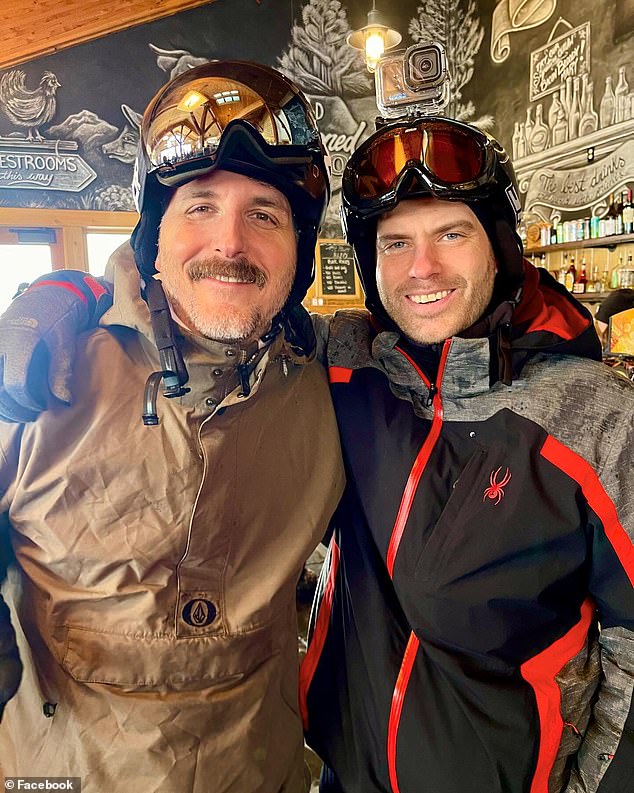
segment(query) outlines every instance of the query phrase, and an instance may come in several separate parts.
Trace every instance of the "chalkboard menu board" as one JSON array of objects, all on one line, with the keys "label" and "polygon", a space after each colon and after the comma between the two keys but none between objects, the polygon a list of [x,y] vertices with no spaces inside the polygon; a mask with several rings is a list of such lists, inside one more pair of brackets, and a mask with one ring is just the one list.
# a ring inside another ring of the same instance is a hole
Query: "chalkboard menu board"
[{"label": "chalkboard menu board", "polygon": [[332,296],[353,297],[358,296],[359,291],[357,285],[352,247],[344,242],[324,242],[319,244],[320,276],[321,292],[323,296]]}]

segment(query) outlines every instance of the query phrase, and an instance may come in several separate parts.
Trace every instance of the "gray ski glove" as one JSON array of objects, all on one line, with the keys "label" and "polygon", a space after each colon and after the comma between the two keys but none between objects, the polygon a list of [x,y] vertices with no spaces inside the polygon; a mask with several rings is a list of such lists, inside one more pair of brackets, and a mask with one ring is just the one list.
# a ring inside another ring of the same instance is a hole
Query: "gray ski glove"
[{"label": "gray ski glove", "polygon": [[76,335],[97,325],[100,317],[110,306],[112,301],[108,285],[80,271],[64,270],[40,277],[22,294],[16,297],[5,313],[0,317],[0,419],[13,422],[30,422],[55,399],[67,404],[71,403],[70,382],[74,357]]}]

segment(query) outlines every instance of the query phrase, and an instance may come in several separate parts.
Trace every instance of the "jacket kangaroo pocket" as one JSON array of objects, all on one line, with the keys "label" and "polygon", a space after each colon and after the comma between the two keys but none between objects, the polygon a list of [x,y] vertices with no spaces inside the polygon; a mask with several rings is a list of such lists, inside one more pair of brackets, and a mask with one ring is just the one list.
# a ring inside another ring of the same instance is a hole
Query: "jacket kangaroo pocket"
[{"label": "jacket kangaroo pocket", "polygon": [[76,681],[88,683],[102,683],[153,691],[185,691],[217,686],[231,686],[279,651],[272,640],[276,630],[269,625],[251,633],[221,638],[206,636],[179,639],[171,636],[142,636],[102,633],[88,629],[67,626],[65,646],[61,665]]}]

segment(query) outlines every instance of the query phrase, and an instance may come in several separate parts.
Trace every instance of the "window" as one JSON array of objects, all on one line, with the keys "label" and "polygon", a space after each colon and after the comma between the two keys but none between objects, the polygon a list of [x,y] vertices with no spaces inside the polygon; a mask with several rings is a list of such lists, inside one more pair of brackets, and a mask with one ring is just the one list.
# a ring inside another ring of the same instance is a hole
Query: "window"
[{"label": "window", "polygon": [[39,276],[52,270],[51,249],[49,245],[43,244],[0,244],[0,313],[6,309],[22,284],[29,283]]},{"label": "window", "polygon": [[86,240],[88,260],[88,268],[90,273],[95,276],[101,276],[104,274],[106,265],[109,257],[119,246],[130,239],[130,234],[123,233],[101,232],[88,232],[86,235]]}]

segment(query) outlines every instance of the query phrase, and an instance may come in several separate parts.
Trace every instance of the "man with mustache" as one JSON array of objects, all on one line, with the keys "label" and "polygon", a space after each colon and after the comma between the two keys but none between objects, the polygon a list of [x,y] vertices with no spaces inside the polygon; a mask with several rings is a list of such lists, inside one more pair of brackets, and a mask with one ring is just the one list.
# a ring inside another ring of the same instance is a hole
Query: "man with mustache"
[{"label": "man with mustache", "polygon": [[[211,793],[299,793],[307,789],[298,701],[298,640],[294,591],[305,561],[323,535],[344,486],[338,435],[324,369],[314,363],[316,339],[301,301],[313,277],[313,250],[330,191],[324,153],[310,106],[298,89],[277,71],[256,64],[226,61],[200,66],[173,80],[158,93],[145,113],[135,176],[140,219],[132,240],[136,268],[129,266],[132,251],[127,245],[113,256],[114,301],[97,328],[78,339],[72,406],[52,408],[31,423],[0,426],[0,539],[11,559],[3,591],[12,617],[0,598],[0,709],[7,703],[0,727],[0,777],[81,777],[83,793]],[[104,301],[103,288],[89,278],[85,301]],[[55,293],[75,299],[61,278]],[[216,101],[226,95],[240,97],[229,105]]]},{"label": "man with mustache", "polygon": [[519,203],[515,175],[503,147],[473,127],[441,117],[390,122],[367,140],[351,158],[344,175],[342,193],[346,236],[353,246],[369,312],[342,311],[329,320],[314,318],[316,328],[328,333],[327,363],[346,464],[347,487],[332,522],[332,537],[313,616],[310,645],[300,674],[300,702],[308,741],[325,761],[322,793],[620,793],[632,787],[632,720],[634,692],[634,518],[634,390],[600,363],[600,348],[589,313],[547,274],[524,261],[518,231]]}]

